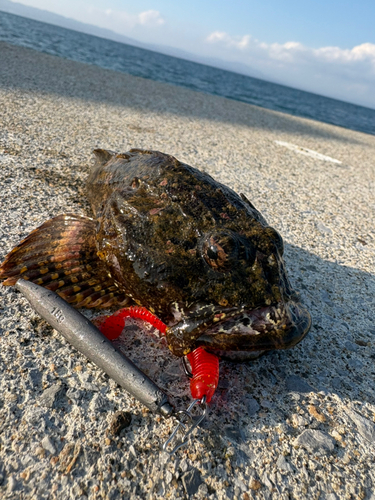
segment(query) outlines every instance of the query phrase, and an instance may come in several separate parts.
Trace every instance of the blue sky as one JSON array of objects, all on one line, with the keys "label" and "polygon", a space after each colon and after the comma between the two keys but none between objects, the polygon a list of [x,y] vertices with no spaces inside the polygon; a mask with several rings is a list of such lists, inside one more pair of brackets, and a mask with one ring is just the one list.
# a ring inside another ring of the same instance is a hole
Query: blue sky
[{"label": "blue sky", "polygon": [[193,53],[241,64],[267,79],[306,90],[375,108],[375,0],[360,0],[356,2],[345,0],[229,0],[190,0],[186,2],[163,0],[62,0],[18,0],[20,3],[54,12],[80,21],[111,29],[116,32],[143,42],[175,47]]}]

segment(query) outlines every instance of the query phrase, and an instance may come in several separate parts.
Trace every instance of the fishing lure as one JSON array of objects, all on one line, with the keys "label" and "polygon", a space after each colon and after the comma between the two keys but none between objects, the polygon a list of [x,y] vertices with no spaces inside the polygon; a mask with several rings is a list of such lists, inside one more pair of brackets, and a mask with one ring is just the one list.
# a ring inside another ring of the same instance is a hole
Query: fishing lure
[{"label": "fishing lure", "polygon": [[[191,378],[191,391],[194,399],[187,409],[176,412],[167,395],[109,341],[119,337],[124,327],[127,317],[141,319],[159,329],[164,334],[168,327],[158,318],[145,308],[134,306],[117,311],[114,315],[97,318],[95,325],[55,293],[27,280],[19,279],[15,286],[27,299],[32,307],[55,329],[60,332],[71,345],[102,369],[114,380],[154,413],[159,413],[165,418],[176,417],[178,421],[177,425],[163,446],[163,450],[171,455],[188,442],[189,437],[205,418],[207,411],[207,403],[211,398],[216,388],[219,374],[217,358],[200,348],[190,354],[190,361],[193,373],[189,374]],[[200,415],[193,414],[193,409],[198,404],[202,410]],[[174,449],[169,451],[170,444]]]},{"label": "fishing lure", "polygon": [[[207,352],[204,348],[199,347],[187,355],[191,368],[191,373],[184,362],[185,372],[190,379],[190,386],[191,394],[194,400],[201,401],[210,402],[218,384],[219,376],[219,361],[217,356]],[[118,310],[112,315],[99,317],[93,322],[105,337],[111,340],[117,339],[121,334],[125,326],[126,318],[140,319],[150,324],[165,335],[168,327],[156,316],[145,308],[136,306],[132,306]]]}]

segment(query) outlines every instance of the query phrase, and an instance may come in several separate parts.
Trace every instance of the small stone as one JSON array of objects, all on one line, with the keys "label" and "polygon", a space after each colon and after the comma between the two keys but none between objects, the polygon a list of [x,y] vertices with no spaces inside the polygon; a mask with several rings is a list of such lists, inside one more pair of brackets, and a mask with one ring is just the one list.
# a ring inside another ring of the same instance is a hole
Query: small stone
[{"label": "small stone", "polygon": [[184,459],[186,458],[182,459],[179,465],[180,468],[182,472],[186,472],[188,468],[188,464],[186,459]]},{"label": "small stone", "polygon": [[165,481],[166,485],[170,484],[173,478],[173,475],[172,474],[168,469],[165,474]]},{"label": "small stone", "polygon": [[2,485],[5,479],[5,471],[4,464],[3,466],[0,462],[0,486]]},{"label": "small stone", "polygon": [[45,455],[45,451],[42,447],[38,446],[35,450],[34,452],[36,456],[44,457],[43,456]]},{"label": "small stone", "polygon": [[345,348],[350,351],[353,352],[357,352],[359,349],[358,345],[350,341],[346,341],[344,344]]},{"label": "small stone", "polygon": [[336,440],[341,442],[343,438],[342,437],[340,433],[335,430],[333,430],[332,433],[332,435]]},{"label": "small stone", "polygon": [[291,418],[293,426],[298,427],[303,427],[307,425],[308,423],[308,422],[305,418],[298,414],[293,414]]},{"label": "small stone", "polygon": [[82,387],[86,390],[95,392],[99,391],[99,390],[98,386],[92,383],[85,381],[83,382],[82,383]]},{"label": "small stone", "polygon": [[312,416],[318,420],[320,422],[325,422],[326,420],[325,416],[323,414],[319,413],[315,406],[311,404],[310,406],[309,404],[308,410],[311,416]]},{"label": "small stone", "polygon": [[350,359],[347,362],[350,367],[355,370],[360,370],[363,366],[363,364],[360,360],[356,359],[352,359],[354,358]]},{"label": "small stone", "polygon": [[130,453],[136,458],[137,456],[136,451],[133,445],[130,445],[129,448]]},{"label": "small stone", "polygon": [[250,489],[255,491],[259,490],[262,486],[263,485],[259,481],[254,478],[253,477],[250,481],[249,487]]},{"label": "small stone", "polygon": [[60,393],[62,392],[63,386],[60,384],[54,384],[44,391],[42,395],[40,396],[39,400],[40,404],[46,407],[51,408],[53,407],[55,403],[61,395]]},{"label": "small stone", "polygon": [[198,470],[196,468],[192,468],[192,469],[186,472],[182,475],[182,481],[185,491],[188,496],[193,495],[197,492],[199,487],[202,482],[201,477]]},{"label": "small stone", "polygon": [[206,484],[205,483],[201,483],[198,489],[198,495],[202,498],[206,498],[208,494],[208,488]]},{"label": "small stone", "polygon": [[244,440],[243,439],[243,435],[240,428],[238,427],[229,426],[224,428],[224,434],[227,439],[233,443],[239,443]]},{"label": "small stone", "polygon": [[249,399],[248,397],[246,402],[249,415],[249,416],[253,416],[254,415],[259,411],[260,407],[258,403],[255,399],[250,397]]},{"label": "small stone", "polygon": [[274,406],[274,404],[270,401],[266,399],[262,399],[260,403],[262,407],[268,409],[272,409]]},{"label": "small stone", "polygon": [[53,443],[49,437],[50,436],[46,436],[42,439],[41,443],[43,448],[51,453],[51,455],[54,455],[56,453],[56,449]]},{"label": "small stone", "polygon": [[375,425],[371,421],[364,417],[358,414],[357,412],[349,410],[348,415],[351,419],[356,425],[360,435],[370,442],[375,442]]},{"label": "small stone", "polygon": [[16,488],[17,484],[16,480],[13,474],[11,474],[8,479],[8,483],[7,488],[8,493],[12,493]]},{"label": "small stone", "polygon": [[361,339],[357,339],[356,338],[355,343],[358,345],[362,347],[366,347],[366,346],[370,345],[368,342]]},{"label": "small stone", "polygon": [[67,443],[62,450],[59,455],[60,468],[59,466],[60,471],[64,473],[64,474],[68,474],[72,469],[75,465],[79,455],[81,451],[81,446],[78,440],[76,443]]},{"label": "small stone", "polygon": [[273,488],[273,485],[268,476],[266,473],[264,473],[262,479],[264,485],[270,490],[274,489]]},{"label": "small stone", "polygon": [[100,412],[107,413],[109,404],[108,400],[99,393],[96,393],[92,398],[89,405],[90,410],[94,413],[98,413]]},{"label": "small stone", "polygon": [[296,375],[292,375],[288,377],[287,377],[285,381],[286,387],[288,391],[295,392],[304,393],[315,392],[313,388],[306,382],[302,379]]},{"label": "small stone", "polygon": [[326,226],[320,221],[318,221],[317,223],[316,221],[316,226],[319,231],[323,234],[327,234],[331,235],[332,234],[332,230]]},{"label": "small stone", "polygon": [[326,290],[322,290],[321,292],[321,296],[324,303],[325,302],[327,305],[332,306],[334,305],[327,291]]},{"label": "small stone", "polygon": [[235,478],[234,481],[234,485],[238,487],[239,489],[240,490],[244,492],[248,489],[247,488],[242,480],[238,478]]},{"label": "small stone", "polygon": [[288,473],[289,472],[293,472],[293,468],[292,467],[287,461],[283,455],[280,455],[276,463],[276,468],[281,471],[284,472]]},{"label": "small stone", "polygon": [[320,451],[331,452],[334,450],[334,440],[327,434],[321,431],[317,430],[308,429],[304,431],[295,439],[294,444],[302,447],[312,452]]}]

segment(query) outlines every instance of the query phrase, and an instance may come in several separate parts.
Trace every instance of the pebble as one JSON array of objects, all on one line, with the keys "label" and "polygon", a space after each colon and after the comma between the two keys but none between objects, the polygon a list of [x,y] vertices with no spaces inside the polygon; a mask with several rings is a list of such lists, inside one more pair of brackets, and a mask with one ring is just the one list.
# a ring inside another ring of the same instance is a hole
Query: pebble
[{"label": "pebble", "polygon": [[262,486],[262,483],[258,480],[252,477],[251,479],[250,477],[249,487],[250,489],[255,491],[259,490]]},{"label": "pebble", "polygon": [[4,466],[0,461],[0,486],[2,485],[5,479],[5,474],[6,476]]},{"label": "pebble", "polygon": [[292,467],[287,461],[284,455],[280,455],[276,463],[276,468],[286,473],[291,472],[293,472],[293,468]]},{"label": "pebble", "polygon": [[188,464],[186,459],[184,458],[183,458],[180,463],[179,466],[182,472],[186,472],[188,468]]},{"label": "pebble", "polygon": [[61,392],[63,388],[61,384],[58,383],[51,386],[43,392],[39,399],[40,403],[44,406],[49,408],[53,407]]},{"label": "pebble", "polygon": [[168,469],[165,474],[165,481],[166,485],[169,485],[171,482],[173,478],[173,475],[172,474]]},{"label": "pebble", "polygon": [[286,378],[285,383],[287,390],[292,392],[307,393],[311,392],[315,392],[313,388],[306,382],[298,376],[296,375],[291,375]]},{"label": "pebble", "polygon": [[54,445],[49,436],[45,436],[42,440],[41,443],[43,448],[48,451],[53,455],[56,453],[56,449]]},{"label": "pebble", "polygon": [[316,451],[325,452],[331,452],[334,450],[335,442],[327,433],[317,430],[309,429],[305,429],[294,441],[294,445],[298,445],[306,449],[311,452],[318,452]]},{"label": "pebble", "polygon": [[137,455],[136,451],[133,445],[130,445],[129,448],[130,453],[131,453],[136,459]]},{"label": "pebble", "polygon": [[250,397],[246,399],[247,408],[249,416],[253,416],[254,415],[259,411],[260,407],[260,406],[256,400],[256,399]]},{"label": "pebble", "polygon": [[126,428],[130,426],[132,417],[131,418],[131,413],[122,411],[117,411],[113,416],[110,423],[109,430],[113,435],[118,436],[124,428]]},{"label": "pebble", "polygon": [[17,484],[17,482],[13,474],[10,474],[8,478],[8,482],[7,489],[8,493],[12,493],[16,488]]},{"label": "pebble", "polygon": [[202,482],[201,477],[199,472],[196,468],[192,468],[186,472],[182,475],[182,481],[185,491],[188,496],[193,495],[197,492],[199,487]]},{"label": "pebble", "polygon": [[298,414],[293,414],[291,418],[292,422],[292,424],[296,427],[302,427],[307,425],[308,423],[307,419]]},{"label": "pebble", "polygon": [[235,486],[236,486],[242,491],[247,491],[248,488],[247,487],[243,481],[239,478],[237,476],[234,481]]},{"label": "pebble", "polygon": [[359,346],[356,344],[350,341],[346,341],[344,344],[345,348],[349,350],[349,351],[356,352],[359,350]]},{"label": "pebble", "polygon": [[360,415],[356,412],[352,410],[348,410],[347,413],[349,417],[353,420],[353,422],[357,425],[358,431],[362,437],[364,437],[368,441],[374,443],[375,441],[375,424],[366,418]]}]

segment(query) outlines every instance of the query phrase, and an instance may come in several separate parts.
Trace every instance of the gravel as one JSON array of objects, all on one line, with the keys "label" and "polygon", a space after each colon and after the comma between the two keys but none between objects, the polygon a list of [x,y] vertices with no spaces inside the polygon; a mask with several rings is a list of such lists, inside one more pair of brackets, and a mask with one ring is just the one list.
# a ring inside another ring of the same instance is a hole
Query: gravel
[{"label": "gravel", "polygon": [[[374,435],[375,395],[375,342],[374,338],[375,188],[375,137],[364,134],[259,108],[250,105],[97,68],[0,43],[0,181],[1,187],[0,260],[33,229],[57,213],[89,213],[83,187],[92,161],[91,151],[98,147],[124,152],[132,147],[159,149],[203,170],[238,191],[242,191],[284,237],[286,263],[291,279],[313,316],[313,327],[304,341],[292,350],[271,353],[249,363],[221,362],[221,378],[204,426],[194,432],[191,442],[168,460],[159,448],[173,430],[174,422],[153,415],[77,352],[31,310],[21,295],[13,288],[0,287],[0,497],[29,499],[122,498],[141,499],[178,498],[238,499],[375,498]],[[166,391],[179,409],[186,408],[190,402],[189,387],[180,364],[158,338],[136,325],[130,325],[116,344]],[[287,143],[341,161],[337,164],[315,155],[303,155],[281,143]],[[121,411],[126,425],[117,425]]]}]

